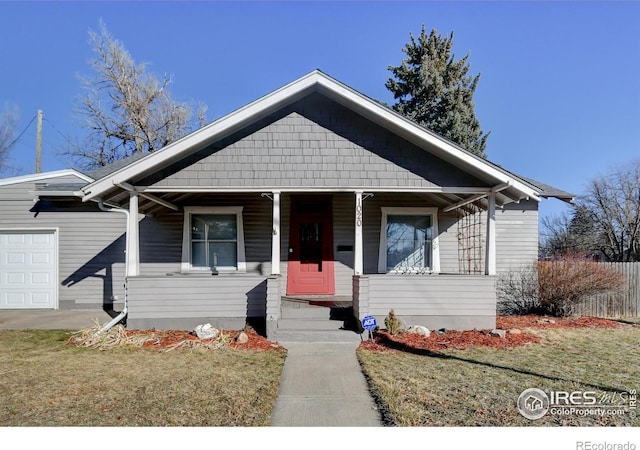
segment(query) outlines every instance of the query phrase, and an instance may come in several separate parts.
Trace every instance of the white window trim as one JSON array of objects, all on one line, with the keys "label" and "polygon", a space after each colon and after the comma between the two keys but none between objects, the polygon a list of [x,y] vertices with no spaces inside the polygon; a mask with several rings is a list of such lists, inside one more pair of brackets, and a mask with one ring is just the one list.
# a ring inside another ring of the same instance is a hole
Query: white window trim
[{"label": "white window trim", "polygon": [[238,206],[200,207],[184,207],[182,255],[181,272],[185,273],[194,272],[203,272],[210,271],[210,268],[193,267],[191,261],[191,216],[194,214],[235,214],[237,223],[237,268],[225,267],[215,268],[220,273],[238,272],[242,273],[246,272],[245,246],[244,239],[243,216],[243,206]]},{"label": "white window trim", "polygon": [[[387,239],[386,235],[387,219],[389,215],[406,215],[431,216],[432,231],[433,235],[432,242],[432,266],[430,273],[440,273],[440,263],[439,244],[437,208],[433,207],[381,207],[382,214],[381,223],[378,269],[378,273],[387,273],[386,255]],[[394,270],[388,273],[396,273]]]}]

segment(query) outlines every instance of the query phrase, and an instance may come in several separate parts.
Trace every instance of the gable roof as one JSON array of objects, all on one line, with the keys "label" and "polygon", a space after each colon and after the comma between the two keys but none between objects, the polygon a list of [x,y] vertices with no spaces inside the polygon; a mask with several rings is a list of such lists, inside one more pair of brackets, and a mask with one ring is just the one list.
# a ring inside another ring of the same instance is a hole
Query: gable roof
[{"label": "gable roof", "polygon": [[76,170],[72,169],[66,169],[62,170],[37,173],[26,175],[2,179],[0,179],[0,186],[16,184],[28,182],[40,182],[68,176],[72,176],[76,177],[80,180],[84,180],[87,184],[93,182],[95,179]]},{"label": "gable roof", "polygon": [[156,172],[257,121],[315,92],[319,93],[446,161],[485,181],[489,184],[500,188],[509,201],[517,201],[524,198],[539,200],[542,190],[539,185],[517,176],[488,161],[469,152],[457,145],[413,122],[387,107],[349,87],[318,70],[316,70],[233,112],[157,151],[143,156],[138,156],[97,171],[93,174],[100,178],[84,187],[84,200],[98,199],[108,194],[120,185]]}]

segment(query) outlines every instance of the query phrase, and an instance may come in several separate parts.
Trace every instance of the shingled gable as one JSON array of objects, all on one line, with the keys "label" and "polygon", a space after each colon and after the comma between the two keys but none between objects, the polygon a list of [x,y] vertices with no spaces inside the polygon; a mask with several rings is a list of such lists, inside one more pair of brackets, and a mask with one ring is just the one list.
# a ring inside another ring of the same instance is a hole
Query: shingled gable
[{"label": "shingled gable", "polygon": [[507,203],[524,199],[540,200],[541,191],[533,185],[489,162],[476,156],[454,144],[405,118],[386,107],[321,72],[316,70],[236,111],[155,152],[134,160],[84,187],[84,201],[102,199],[121,186],[157,172],[185,158],[263,118],[313,93],[319,93],[447,162],[472,175],[501,191],[497,199],[499,203]]}]

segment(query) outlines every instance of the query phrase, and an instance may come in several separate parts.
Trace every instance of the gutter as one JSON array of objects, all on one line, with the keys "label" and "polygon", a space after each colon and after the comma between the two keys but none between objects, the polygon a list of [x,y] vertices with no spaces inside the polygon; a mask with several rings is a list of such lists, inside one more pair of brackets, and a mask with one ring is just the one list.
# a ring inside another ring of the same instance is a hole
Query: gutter
[{"label": "gutter", "polygon": [[[102,333],[110,329],[127,316],[128,310],[128,265],[126,260],[125,263],[125,273],[124,296],[124,306],[122,311],[114,318],[92,336],[96,337]],[[102,201],[98,201],[98,205],[101,210],[106,212],[121,213],[126,216],[125,253],[128,249],[129,233],[129,211],[120,208],[112,207],[106,207]],[[128,253],[126,253],[125,258],[128,259]]]}]

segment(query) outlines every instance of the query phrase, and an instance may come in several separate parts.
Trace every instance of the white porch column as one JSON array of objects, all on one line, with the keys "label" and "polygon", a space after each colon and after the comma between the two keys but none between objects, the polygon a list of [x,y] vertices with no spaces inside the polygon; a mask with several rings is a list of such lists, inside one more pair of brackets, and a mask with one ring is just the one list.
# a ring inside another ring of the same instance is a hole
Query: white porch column
[{"label": "white porch column", "polygon": [[495,224],[495,193],[491,192],[488,196],[487,221],[486,234],[485,270],[485,275],[496,275],[496,247]]},{"label": "white porch column", "polygon": [[362,191],[355,191],[355,236],[354,259],[354,275],[362,275],[363,271],[363,236],[362,232],[363,228],[363,208]]},{"label": "white porch column", "polygon": [[272,234],[272,263],[271,274],[276,275],[280,274],[280,261],[281,257],[280,252],[281,241],[280,234],[280,191],[273,191],[273,214],[272,223],[273,227]]},{"label": "white porch column", "polygon": [[139,276],[139,227],[138,222],[139,218],[138,211],[138,193],[134,192],[130,192],[129,212],[128,217],[127,232],[126,265],[126,276]]}]

